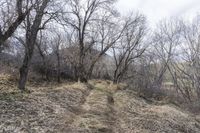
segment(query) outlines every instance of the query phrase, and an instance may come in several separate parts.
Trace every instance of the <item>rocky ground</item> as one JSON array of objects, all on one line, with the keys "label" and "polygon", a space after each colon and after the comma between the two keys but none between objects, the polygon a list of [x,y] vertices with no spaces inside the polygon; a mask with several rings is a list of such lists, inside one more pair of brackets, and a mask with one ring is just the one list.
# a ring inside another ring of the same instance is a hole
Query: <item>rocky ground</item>
[{"label": "rocky ground", "polygon": [[150,102],[140,97],[133,91],[126,89],[123,85],[119,86],[112,85],[110,81],[90,81],[89,84],[71,83],[64,83],[59,85],[53,84],[42,84],[37,86],[29,85],[30,92],[24,93],[23,94],[17,90],[16,85],[9,81],[3,82],[5,80],[1,79],[0,84],[0,133],[200,133],[200,116],[191,114],[191,113],[183,111],[174,105],[166,104],[155,104],[154,102]]}]

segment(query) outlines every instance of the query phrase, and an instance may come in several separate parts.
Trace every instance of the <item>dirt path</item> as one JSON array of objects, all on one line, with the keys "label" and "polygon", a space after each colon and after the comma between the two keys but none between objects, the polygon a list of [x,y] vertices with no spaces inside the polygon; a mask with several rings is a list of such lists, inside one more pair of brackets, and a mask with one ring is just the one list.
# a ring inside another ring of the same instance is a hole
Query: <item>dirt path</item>
[{"label": "dirt path", "polygon": [[149,103],[144,99],[140,97],[133,91],[129,89],[125,90],[114,85],[107,81],[94,81],[86,85],[87,84],[80,84],[76,83],[70,84],[64,84],[59,87],[55,86],[33,88],[30,94],[23,94],[16,92],[11,89],[11,91],[6,90],[0,92],[0,132],[4,133],[79,133],[161,133],[159,132],[168,133],[200,133],[200,115],[195,116],[178,108],[178,107],[168,104],[160,105],[156,105],[152,103]]},{"label": "dirt path", "polygon": [[113,107],[114,103],[113,96],[112,98],[113,92],[109,88],[104,86],[98,87],[99,86],[94,86],[93,90],[91,90],[89,95],[87,97],[85,102],[81,107],[83,112],[76,116],[76,117],[71,126],[71,132],[75,133],[78,132],[98,133],[102,132],[105,133],[110,133],[114,132],[113,128],[115,123],[115,111]]}]

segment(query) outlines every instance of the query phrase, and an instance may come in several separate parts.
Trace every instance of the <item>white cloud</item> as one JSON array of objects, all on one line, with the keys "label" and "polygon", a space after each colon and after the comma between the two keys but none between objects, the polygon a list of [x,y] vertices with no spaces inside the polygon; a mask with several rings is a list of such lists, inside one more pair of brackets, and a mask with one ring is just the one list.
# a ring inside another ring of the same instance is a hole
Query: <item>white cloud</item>
[{"label": "white cloud", "polygon": [[200,0],[119,0],[117,4],[117,8],[121,11],[119,12],[125,13],[129,11],[138,11],[146,15],[152,26],[153,25],[154,25],[159,21],[164,18],[175,17],[180,17],[180,16],[184,17],[184,16],[190,19],[197,14],[200,10]]}]

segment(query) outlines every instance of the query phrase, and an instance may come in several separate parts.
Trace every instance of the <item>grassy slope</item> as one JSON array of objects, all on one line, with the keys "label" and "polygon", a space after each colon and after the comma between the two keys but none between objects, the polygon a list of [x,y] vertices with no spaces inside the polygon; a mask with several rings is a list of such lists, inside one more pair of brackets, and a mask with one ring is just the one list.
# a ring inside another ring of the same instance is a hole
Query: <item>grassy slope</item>
[{"label": "grassy slope", "polygon": [[167,132],[171,133],[182,132],[196,133],[200,132],[200,120],[199,116],[195,116],[183,111],[176,107],[171,105],[156,105],[152,103],[151,104],[139,97],[132,91],[122,89],[112,84],[108,81],[90,81],[89,85],[74,83],[66,83],[59,85],[51,85],[47,84],[36,86],[29,86],[31,93],[21,94],[15,87],[15,85],[1,78],[0,87],[0,132],[13,133],[13,132],[20,133],[44,133],[48,132],[69,133],[96,133],[100,132],[115,133],[141,133]]}]

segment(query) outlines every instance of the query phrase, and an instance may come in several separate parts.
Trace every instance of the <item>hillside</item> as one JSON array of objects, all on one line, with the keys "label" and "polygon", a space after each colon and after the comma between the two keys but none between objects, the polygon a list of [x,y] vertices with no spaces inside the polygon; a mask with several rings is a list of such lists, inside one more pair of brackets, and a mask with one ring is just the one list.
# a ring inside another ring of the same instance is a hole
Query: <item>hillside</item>
[{"label": "hillside", "polygon": [[36,85],[29,83],[28,88],[31,91],[23,94],[18,91],[15,87],[14,81],[7,80],[1,77],[0,84],[0,132],[11,133],[90,133],[153,133],[158,132],[175,133],[179,132],[190,133],[196,133],[200,132],[200,116],[191,114],[180,109],[174,105],[166,104],[156,104],[152,102],[149,102],[142,98],[137,96],[135,92],[125,89],[125,85],[117,86],[113,85],[108,81],[91,81],[87,84],[73,83],[64,83],[60,85],[54,84],[42,84]]}]

